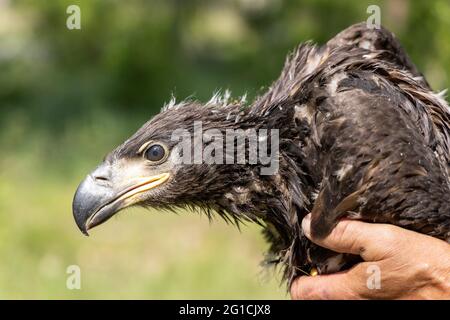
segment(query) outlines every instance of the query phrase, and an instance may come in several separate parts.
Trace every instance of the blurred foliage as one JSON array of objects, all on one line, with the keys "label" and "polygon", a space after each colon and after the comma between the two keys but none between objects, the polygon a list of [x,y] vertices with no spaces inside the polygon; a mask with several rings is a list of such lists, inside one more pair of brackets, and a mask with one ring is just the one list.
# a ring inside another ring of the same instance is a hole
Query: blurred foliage
[{"label": "blurred foliage", "polygon": [[[284,288],[277,285],[277,281],[260,281],[258,264],[265,247],[256,227],[244,228],[242,234],[220,222],[209,225],[206,218],[195,217],[191,214],[173,215],[154,213],[144,218],[141,210],[128,210],[121,222],[108,224],[86,239],[77,231],[71,216],[71,198],[78,182],[110,150],[135,130],[164,104],[172,94],[181,99],[192,95],[204,101],[217,89],[228,88],[237,96],[247,92],[252,98],[276,78],[284,62],[285,55],[299,43],[308,40],[323,43],[347,26],[367,19],[367,5],[376,4],[382,8],[382,24],[394,31],[414,61],[437,91],[450,85],[450,4],[447,0],[425,1],[393,0],[389,1],[263,0],[194,1],[176,0],[81,0],[36,1],[32,0],[0,0],[0,167],[0,298],[184,298],[286,298]],[[70,291],[65,288],[66,269],[71,263],[82,267],[82,291]],[[82,30],[66,29],[66,8],[72,4],[80,5]]]}]

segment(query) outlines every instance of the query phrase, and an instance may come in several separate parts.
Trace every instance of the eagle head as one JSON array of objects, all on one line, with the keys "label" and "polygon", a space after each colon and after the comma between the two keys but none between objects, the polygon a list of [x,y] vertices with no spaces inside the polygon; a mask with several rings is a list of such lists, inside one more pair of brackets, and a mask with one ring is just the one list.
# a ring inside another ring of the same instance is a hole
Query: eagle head
[{"label": "eagle head", "polygon": [[[227,96],[223,97],[216,95],[212,100],[204,105],[194,101],[178,103],[172,102],[163,108],[162,112],[143,125],[137,132],[105,157],[104,161],[83,180],[76,191],[73,201],[73,214],[76,222],[81,231],[86,234],[88,230],[106,221],[122,209],[136,205],[156,208],[193,207],[202,207],[206,212],[215,211],[221,213],[249,214],[252,208],[242,199],[242,194],[249,194],[259,175],[260,166],[258,162],[250,164],[248,159],[250,144],[244,142],[243,149],[233,148],[224,148],[230,133],[242,132],[246,129],[256,127],[244,109],[241,101],[229,102]],[[241,150],[245,161],[238,161],[235,157]],[[232,136],[232,147],[237,144],[238,136]],[[238,208],[238,197],[244,205]],[[259,125],[264,122],[259,120]]]}]

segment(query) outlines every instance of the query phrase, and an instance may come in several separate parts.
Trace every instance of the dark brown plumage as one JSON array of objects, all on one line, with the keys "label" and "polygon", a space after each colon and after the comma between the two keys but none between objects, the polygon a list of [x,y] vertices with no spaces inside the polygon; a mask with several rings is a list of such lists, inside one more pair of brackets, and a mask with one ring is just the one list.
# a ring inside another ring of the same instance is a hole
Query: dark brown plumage
[{"label": "dark brown plumage", "polygon": [[[450,192],[450,109],[441,95],[433,93],[392,34],[384,29],[367,29],[364,23],[346,29],[320,48],[308,43],[299,46],[288,58],[280,78],[252,104],[216,97],[204,106],[195,101],[173,103],[148,122],[129,139],[107,156],[105,160],[80,186],[74,198],[74,216],[82,232],[103,222],[124,207],[136,204],[161,208],[200,207],[209,215],[216,212],[230,222],[252,221],[262,225],[267,239],[271,245],[268,260],[285,266],[285,276],[288,281],[315,266],[320,273],[330,273],[346,268],[357,261],[358,257],[335,253],[312,244],[302,233],[300,222],[307,213],[312,212],[312,233],[320,238],[328,235],[339,219],[344,217],[372,222],[393,224],[450,241],[450,207],[448,199]],[[260,175],[261,164],[176,164],[173,158],[181,152],[170,138],[174,130],[182,128],[192,133],[195,121],[202,121],[204,131],[215,128],[225,135],[227,129],[279,129],[279,171],[273,175]],[[149,163],[142,154],[150,140],[150,145],[161,144],[168,156],[157,163]],[[151,188],[135,193],[147,184],[152,184]]]}]

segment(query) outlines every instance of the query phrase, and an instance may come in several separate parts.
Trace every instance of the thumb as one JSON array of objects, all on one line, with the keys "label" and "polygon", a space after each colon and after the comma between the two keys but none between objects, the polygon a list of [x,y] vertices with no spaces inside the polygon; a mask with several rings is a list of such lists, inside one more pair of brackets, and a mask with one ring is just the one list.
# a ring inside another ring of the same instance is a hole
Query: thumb
[{"label": "thumb", "polygon": [[365,267],[365,263],[361,263],[353,268],[339,273],[323,275],[313,277],[307,276],[301,276],[293,281],[290,291],[292,299],[311,300],[322,300],[351,299],[360,299],[363,297],[361,293],[365,292],[368,289],[364,286],[365,282],[362,276],[363,274],[361,270]]},{"label": "thumb", "polygon": [[302,228],[306,237],[315,243],[321,246],[337,252],[359,255],[366,261],[376,261],[385,258],[390,252],[389,248],[391,248],[403,238],[401,228],[386,224],[379,224],[369,223],[353,220],[343,220],[338,223],[329,235],[321,239],[311,237],[311,214],[309,214],[302,220]]}]

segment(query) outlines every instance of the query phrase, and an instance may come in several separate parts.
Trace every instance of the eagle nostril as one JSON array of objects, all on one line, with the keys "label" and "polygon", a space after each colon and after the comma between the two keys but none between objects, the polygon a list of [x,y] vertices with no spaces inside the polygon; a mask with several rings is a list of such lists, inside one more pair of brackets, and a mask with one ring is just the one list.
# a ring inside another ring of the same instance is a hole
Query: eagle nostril
[{"label": "eagle nostril", "polygon": [[92,180],[93,180],[101,184],[111,181],[111,169],[109,165],[106,165],[102,164],[93,171],[90,175]]},{"label": "eagle nostril", "polygon": [[103,176],[94,176],[94,179],[98,181],[109,181],[109,179],[107,177]]}]

